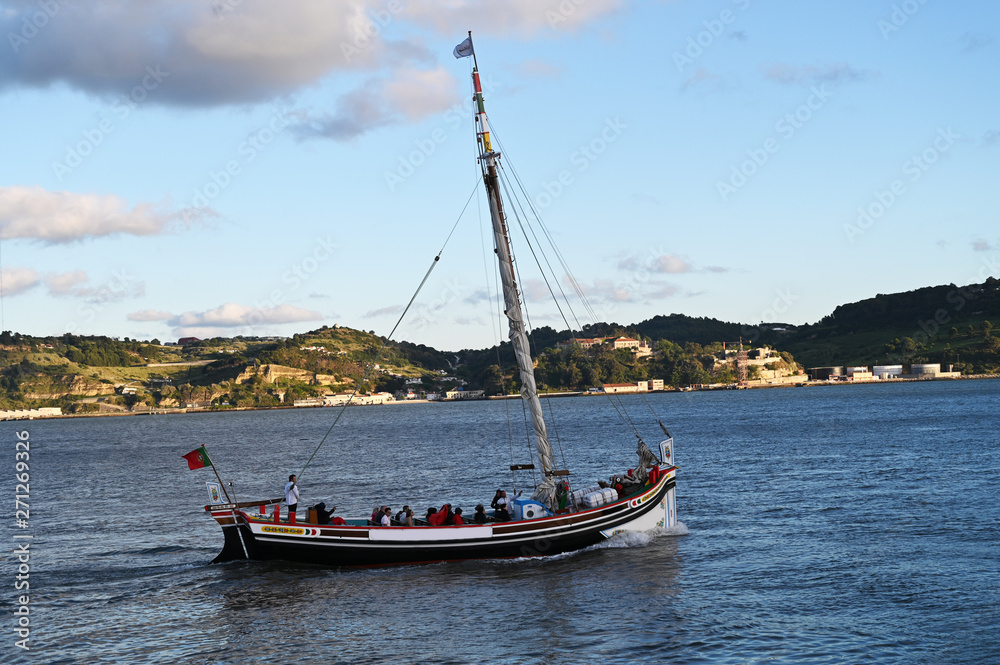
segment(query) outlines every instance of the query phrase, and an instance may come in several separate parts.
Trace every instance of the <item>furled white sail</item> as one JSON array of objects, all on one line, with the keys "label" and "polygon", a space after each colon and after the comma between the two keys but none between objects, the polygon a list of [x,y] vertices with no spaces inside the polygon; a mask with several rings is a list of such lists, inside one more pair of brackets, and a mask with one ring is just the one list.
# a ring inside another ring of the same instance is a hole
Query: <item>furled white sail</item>
[{"label": "furled white sail", "polygon": [[[520,374],[522,399],[527,402],[532,422],[537,453],[543,475],[541,484],[537,487],[533,498],[550,507],[554,505],[556,481],[552,473],[554,468],[551,448],[534,377],[533,366],[520,300],[515,280],[513,263],[498,182],[497,163],[499,156],[492,149],[478,69],[474,66],[473,81],[475,91],[477,135],[483,178],[488,197],[496,252],[500,270],[504,299],[505,314],[509,323],[509,338],[512,344]],[[470,35],[469,48],[475,58]]]},{"label": "furled white sail", "polygon": [[516,285],[502,205],[499,195],[494,157],[490,155],[485,158],[486,165],[484,178],[489,199],[496,254],[498,259],[504,296],[505,314],[509,323],[509,338],[513,347],[521,381],[521,395],[528,405],[534,431],[536,447],[543,474],[543,480],[533,497],[551,507],[554,498],[556,480],[550,475],[554,467],[548,437],[533,370],[533,362],[526,333],[518,291]]}]

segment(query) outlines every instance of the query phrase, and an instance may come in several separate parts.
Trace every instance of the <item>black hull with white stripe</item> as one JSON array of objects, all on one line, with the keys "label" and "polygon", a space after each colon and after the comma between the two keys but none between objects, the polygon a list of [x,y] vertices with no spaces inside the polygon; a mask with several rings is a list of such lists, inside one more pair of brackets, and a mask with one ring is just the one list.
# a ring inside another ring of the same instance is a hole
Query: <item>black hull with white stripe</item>
[{"label": "black hull with white stripe", "polygon": [[267,521],[225,504],[205,507],[223,527],[226,545],[214,562],[238,559],[291,561],[331,566],[373,566],[426,563],[458,560],[547,556],[580,549],[600,542],[622,531],[646,531],[657,528],[668,528],[676,525],[676,507],[674,493],[676,467],[664,469],[657,483],[646,487],[637,493],[601,507],[531,520],[433,527],[338,526]]}]

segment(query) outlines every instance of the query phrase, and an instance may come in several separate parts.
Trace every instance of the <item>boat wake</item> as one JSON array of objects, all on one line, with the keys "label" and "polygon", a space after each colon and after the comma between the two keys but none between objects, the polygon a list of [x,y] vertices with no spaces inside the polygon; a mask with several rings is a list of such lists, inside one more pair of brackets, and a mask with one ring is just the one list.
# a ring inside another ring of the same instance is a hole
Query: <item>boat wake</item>
[{"label": "boat wake", "polygon": [[672,537],[688,535],[689,531],[684,522],[677,522],[675,526],[668,528],[656,528],[643,532],[623,531],[600,543],[582,549],[549,556],[542,559],[535,557],[521,557],[510,559],[496,559],[497,563],[517,565],[526,563],[553,562],[579,556],[589,552],[606,549],[622,549],[647,547],[654,541],[662,537]]},{"label": "boat wake", "polygon": [[680,521],[675,526],[668,528],[656,528],[642,532],[623,531],[602,542],[587,548],[583,551],[591,550],[646,547],[657,538],[668,536],[683,536],[689,533],[687,527]]}]

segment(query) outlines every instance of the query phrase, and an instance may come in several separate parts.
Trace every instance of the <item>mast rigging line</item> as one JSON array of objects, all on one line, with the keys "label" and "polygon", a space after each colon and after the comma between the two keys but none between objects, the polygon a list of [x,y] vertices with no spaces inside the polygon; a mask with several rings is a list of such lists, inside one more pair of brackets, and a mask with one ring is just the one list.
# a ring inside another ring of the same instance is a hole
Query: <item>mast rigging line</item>
[{"label": "mast rigging line", "polygon": [[[566,274],[576,294],[594,323],[597,323],[597,315],[583,291],[544,221],[535,208],[515,168],[510,163],[510,169],[515,182],[522,193],[533,216],[553,251],[560,265]],[[582,326],[572,307],[568,298],[562,290],[560,281],[556,280],[561,292],[578,328],[582,330]],[[503,152],[507,152],[498,133],[493,130],[498,145]],[[573,329],[567,320],[566,324],[572,335]]]},{"label": "mast rigging line", "polygon": [[[569,322],[551,286],[545,269],[541,264],[520,216],[530,223],[530,218],[525,211],[511,184],[503,161],[498,159],[498,175],[508,199],[512,204],[511,209],[550,294],[573,340],[578,341],[573,327]],[[544,222],[533,205],[515,168],[511,164],[510,171],[523,196],[532,215],[564,271],[579,299],[593,322],[597,324],[597,314],[568,265]],[[560,280],[551,265],[533,226],[528,222],[527,226],[533,236],[564,301],[578,328],[582,331],[582,326],[570,301],[563,290]],[[605,393],[621,420],[641,442],[642,437],[619,396],[617,404],[610,394]],[[493,124],[492,133],[501,152],[507,152]],[[560,453],[564,455],[559,438],[556,432],[557,444],[560,448]],[[521,215],[517,215],[520,207]]]},{"label": "mast rigging line", "polygon": [[481,178],[477,178],[473,191],[468,198],[459,215],[440,249],[433,259],[425,274],[388,336],[384,338],[381,345],[370,362],[360,382],[357,382],[353,392],[341,409],[334,421],[330,426],[313,452],[297,475],[297,480],[301,480],[303,474],[326,441],[353,399],[358,393],[362,385],[368,380],[374,367],[381,357],[384,350],[400,325],[439,261],[447,245],[455,231],[469,204],[478,190]]},{"label": "mast rigging line", "polygon": [[[507,197],[511,204],[510,208],[521,232],[550,294],[566,325],[570,327],[559,301],[553,290],[548,277],[537,254],[541,253],[552,274],[552,278],[558,282],[540,243],[538,243],[538,252],[528,236],[525,226],[525,222],[529,221],[518,198],[511,187],[502,162],[498,159],[498,179]],[[546,394],[545,399],[548,404],[552,428],[563,464],[564,468],[568,467],[565,454],[552,408],[549,398]],[[529,329],[533,330],[530,320],[530,314],[525,302],[524,308],[526,319]],[[515,264],[518,275],[518,279],[522,284],[526,283],[521,278],[519,266]],[[537,238],[532,228],[532,234],[537,242]],[[518,208],[521,208],[521,215],[518,214]],[[533,343],[529,334],[529,343]],[[567,299],[567,307],[571,306]],[[521,221],[524,214],[525,221]],[[527,227],[531,229],[530,222]]]}]

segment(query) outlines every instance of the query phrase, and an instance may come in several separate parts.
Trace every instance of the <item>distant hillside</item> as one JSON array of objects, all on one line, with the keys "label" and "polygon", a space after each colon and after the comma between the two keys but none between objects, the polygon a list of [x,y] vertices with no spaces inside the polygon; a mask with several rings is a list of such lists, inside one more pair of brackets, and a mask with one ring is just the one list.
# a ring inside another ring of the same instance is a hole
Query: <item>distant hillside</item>
[{"label": "distant hillside", "polygon": [[[334,391],[400,391],[411,381],[427,391],[442,391],[460,385],[484,389],[493,394],[518,390],[518,381],[509,342],[485,349],[448,352],[404,341],[391,341],[381,352],[378,369],[363,383],[364,371],[386,340],[371,333],[338,326],[324,327],[285,339],[213,338],[182,346],[96,336],[35,337],[8,332],[0,333],[0,409],[53,406],[76,413],[191,404],[220,408],[238,406],[276,406]],[[538,384],[544,390],[581,390],[601,384],[663,378],[668,385],[733,381],[731,368],[714,363],[723,346],[741,340],[748,348],[768,345],[781,352],[780,367],[794,372],[797,363],[803,366],[897,364],[939,362],[967,374],[1000,373],[1000,339],[993,331],[993,322],[1000,322],[1000,282],[992,277],[981,284],[933,286],[896,294],[883,294],[841,306],[815,324],[799,326],[772,322],[753,326],[679,314],[660,315],[633,325],[599,323],[585,327],[575,337],[633,337],[647,343],[653,354],[642,357],[603,344],[588,350],[559,343],[571,339],[571,333],[541,326],[530,334]]]},{"label": "distant hillside", "polygon": [[808,366],[839,365],[893,364],[920,362],[939,362],[958,365],[967,373],[994,373],[1000,366],[996,337],[992,333],[993,322],[1000,322],[1000,282],[991,277],[981,284],[973,284],[962,287],[951,285],[933,286],[897,294],[879,294],[872,298],[840,306],[816,324],[796,327],[774,341],[777,346],[794,354],[797,359]]},{"label": "distant hillside", "polygon": [[657,340],[665,339],[681,345],[690,342],[705,345],[717,342],[736,342],[742,337],[747,337],[746,326],[742,324],[725,322],[706,317],[695,318],[680,314],[659,315],[639,323],[632,327],[640,334],[650,339]]},{"label": "distant hillside", "polygon": [[[276,406],[338,390],[354,390],[384,340],[369,333],[334,326],[276,341],[242,337],[199,340],[182,346],[96,336],[67,335],[40,338],[8,332],[0,333],[0,409],[58,406],[68,413],[106,412],[133,409],[137,404],[155,408],[188,404],[230,406]],[[375,371],[361,390],[399,390],[408,378],[427,379],[432,386],[453,387],[439,372],[449,366],[447,357],[434,349],[405,343],[387,346]]]}]

